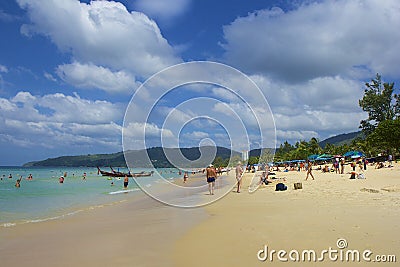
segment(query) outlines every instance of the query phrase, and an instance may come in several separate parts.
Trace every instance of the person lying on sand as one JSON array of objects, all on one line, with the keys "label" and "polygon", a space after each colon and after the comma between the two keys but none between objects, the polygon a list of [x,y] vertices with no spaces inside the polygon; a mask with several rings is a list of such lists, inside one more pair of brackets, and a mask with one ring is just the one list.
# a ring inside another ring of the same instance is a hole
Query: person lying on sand
[{"label": "person lying on sand", "polygon": [[325,173],[330,172],[329,166],[327,165],[325,165],[323,169],[322,167],[322,173]]},{"label": "person lying on sand", "polygon": [[383,163],[384,162],[379,162],[375,165],[375,169],[380,169],[385,167]]},{"label": "person lying on sand", "polygon": [[281,180],[286,181],[285,177],[281,178],[268,178],[269,174],[268,172],[264,171],[260,176],[259,186],[260,184],[261,186],[264,182],[265,185],[271,184],[269,183],[272,183],[277,180]]}]

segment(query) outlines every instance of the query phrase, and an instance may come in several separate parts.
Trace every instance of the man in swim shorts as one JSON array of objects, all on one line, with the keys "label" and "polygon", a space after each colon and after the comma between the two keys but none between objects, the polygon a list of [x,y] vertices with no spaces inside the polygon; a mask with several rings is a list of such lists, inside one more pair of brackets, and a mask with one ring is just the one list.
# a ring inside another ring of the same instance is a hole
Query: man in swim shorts
[{"label": "man in swim shorts", "polygon": [[127,189],[129,181],[129,179],[127,175],[125,175],[124,182],[124,189]]},{"label": "man in swim shorts", "polygon": [[207,181],[209,188],[210,195],[214,195],[215,180],[217,176],[216,170],[215,169],[211,163],[206,169],[206,173]]}]

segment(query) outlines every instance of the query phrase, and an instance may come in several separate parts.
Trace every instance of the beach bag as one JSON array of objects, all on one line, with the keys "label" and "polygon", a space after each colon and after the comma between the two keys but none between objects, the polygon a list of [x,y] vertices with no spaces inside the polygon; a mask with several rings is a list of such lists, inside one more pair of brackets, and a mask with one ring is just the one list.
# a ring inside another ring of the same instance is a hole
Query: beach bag
[{"label": "beach bag", "polygon": [[286,185],[282,183],[278,183],[277,185],[276,183],[276,190],[274,191],[283,191],[287,190],[287,186]]},{"label": "beach bag", "polygon": [[359,179],[365,179],[365,177],[363,173],[360,174],[356,177]]}]

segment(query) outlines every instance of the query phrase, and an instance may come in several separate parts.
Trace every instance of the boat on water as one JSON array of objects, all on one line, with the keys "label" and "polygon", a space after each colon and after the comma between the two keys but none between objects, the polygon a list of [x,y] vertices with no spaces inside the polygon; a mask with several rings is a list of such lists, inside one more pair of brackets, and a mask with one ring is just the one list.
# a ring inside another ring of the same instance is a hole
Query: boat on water
[{"label": "boat on water", "polygon": [[98,174],[101,174],[102,176],[117,177],[126,177],[124,176],[131,177],[143,177],[152,176],[154,172],[154,171],[149,172],[141,171],[143,172],[133,173],[129,172],[127,173],[116,171],[111,167],[111,172],[109,172],[102,170],[98,167],[97,166],[98,172]]}]

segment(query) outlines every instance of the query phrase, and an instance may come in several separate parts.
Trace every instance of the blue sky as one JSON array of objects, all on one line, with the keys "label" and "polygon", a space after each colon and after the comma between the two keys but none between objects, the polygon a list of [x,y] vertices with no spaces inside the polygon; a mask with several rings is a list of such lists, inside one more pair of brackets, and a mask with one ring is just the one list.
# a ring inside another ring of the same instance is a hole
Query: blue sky
[{"label": "blue sky", "polygon": [[[249,106],[261,114],[272,111],[277,143],[317,137],[321,140],[334,135],[358,130],[359,121],[366,117],[357,104],[363,93],[363,85],[379,72],[385,81],[394,81],[397,89],[400,75],[400,55],[398,51],[400,40],[400,1],[347,1],[277,1],[255,0],[246,1],[176,0],[93,1],[63,0],[7,0],[0,3],[0,117],[0,165],[19,165],[29,161],[64,155],[70,155],[117,152],[122,150],[121,133],[124,127],[124,115],[133,95],[148,78],[167,67],[184,62],[209,60],[226,64],[243,72],[255,82],[268,102],[270,107],[259,107],[255,98],[238,99],[234,93],[249,95],[250,89],[243,87],[231,92],[217,86],[206,85],[182,86],[164,96],[146,121],[139,115],[130,117],[131,142],[140,141],[141,135],[132,134],[138,129],[147,128],[151,134],[146,146],[160,146],[160,136],[164,135],[182,146],[196,146],[202,143],[214,143],[228,147],[241,142],[227,134],[230,118],[216,115],[227,107],[241,115],[235,119],[243,120],[252,149],[260,145],[259,134],[268,129],[253,127],[253,120],[245,106]],[[201,108],[226,121],[228,125],[202,117]],[[137,114],[146,109],[147,102],[139,99],[134,103]],[[205,104],[200,101],[181,104],[192,99],[203,100],[205,96],[219,101]],[[170,113],[169,125],[162,125]],[[266,138],[272,140],[276,137],[267,133]]]}]

